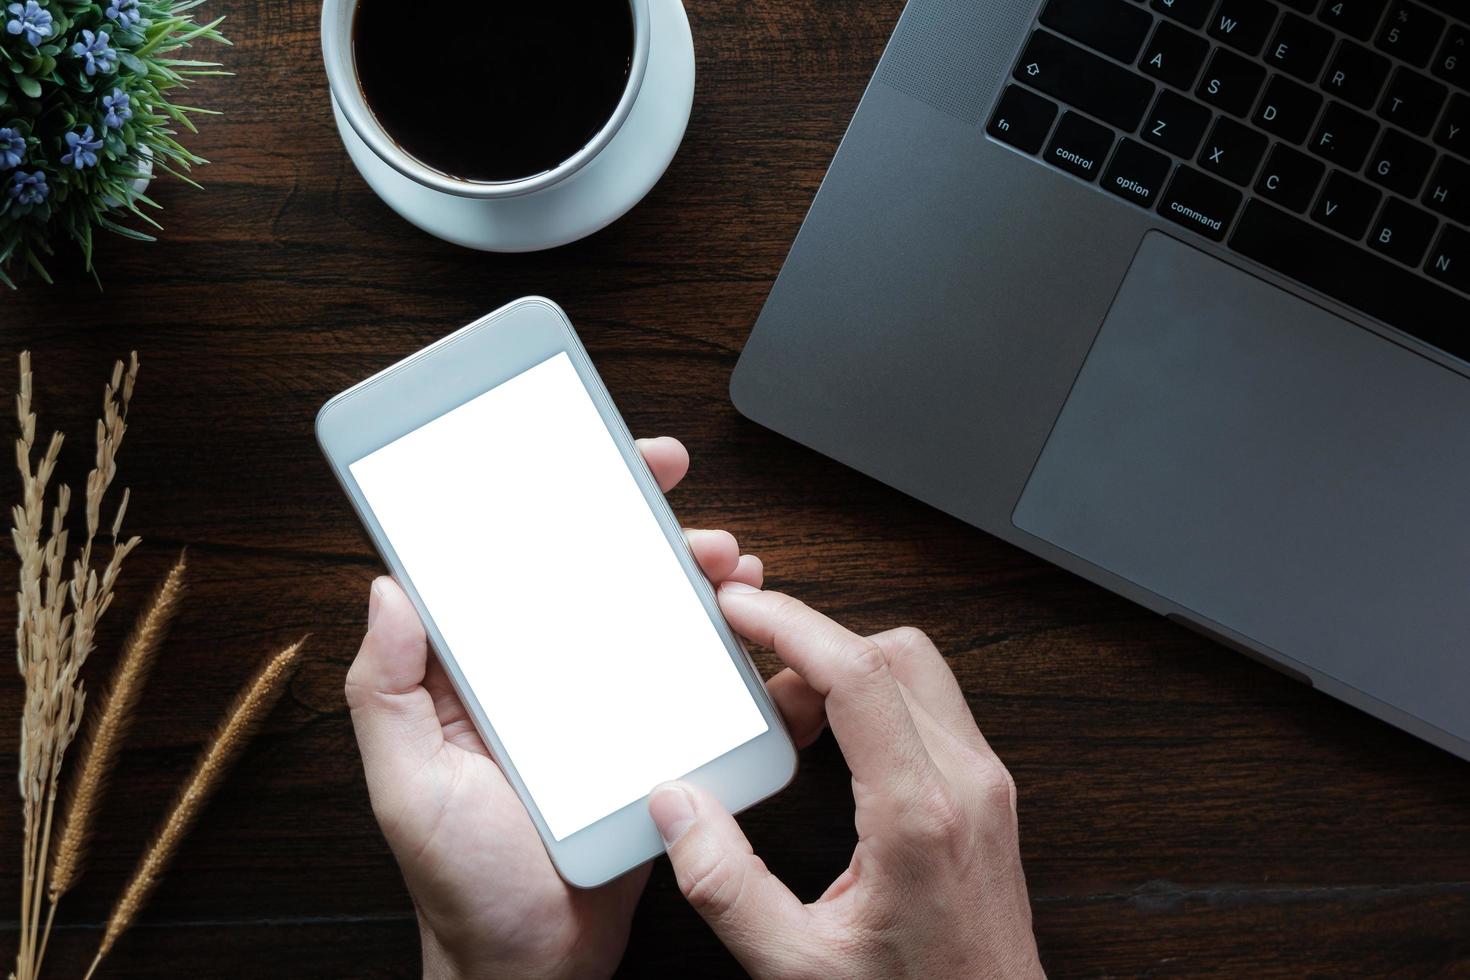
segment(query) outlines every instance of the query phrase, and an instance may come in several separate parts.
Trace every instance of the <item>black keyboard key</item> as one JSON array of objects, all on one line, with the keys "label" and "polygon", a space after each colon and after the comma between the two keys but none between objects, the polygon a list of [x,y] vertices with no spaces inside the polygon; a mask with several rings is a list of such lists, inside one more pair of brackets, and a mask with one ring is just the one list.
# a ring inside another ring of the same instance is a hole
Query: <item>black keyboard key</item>
[{"label": "black keyboard key", "polygon": [[1267,73],[1260,65],[1222,48],[1215,51],[1195,92],[1201,99],[1234,115],[1243,117],[1249,113]]},{"label": "black keyboard key", "polygon": [[1250,184],[1265,152],[1268,141],[1264,136],[1227,117],[1218,118],[1211,133],[1204,143],[1197,162],[1201,168],[1233,183],[1244,186]]},{"label": "black keyboard key", "polygon": [[1363,40],[1369,39],[1382,16],[1384,11],[1384,0],[1323,0],[1319,13],[1319,18],[1330,26]]},{"label": "black keyboard key", "polygon": [[1390,63],[1387,58],[1349,41],[1344,41],[1329,64],[1321,84],[1328,93],[1364,108],[1370,108],[1375,105],[1388,73]]},{"label": "black keyboard key", "polygon": [[1363,236],[1382,198],[1381,192],[1361,181],[1338,171],[1332,171],[1312,213],[1313,220],[1350,238],[1358,239]]},{"label": "black keyboard key", "polygon": [[1272,40],[1266,50],[1265,59],[1269,66],[1309,83],[1315,82],[1321,73],[1331,49],[1333,38],[1329,31],[1297,15],[1288,13],[1283,18]]},{"label": "black keyboard key", "polygon": [[1395,198],[1390,198],[1370,229],[1368,243],[1370,247],[1408,266],[1417,267],[1424,256],[1438,222],[1434,217]]},{"label": "black keyboard key", "polygon": [[1442,147],[1456,153],[1465,158],[1470,159],[1470,97],[1459,94],[1454,94],[1435,134],[1435,142]]},{"label": "black keyboard key", "polygon": [[1297,213],[1304,213],[1310,204],[1326,168],[1323,164],[1285,145],[1278,144],[1273,147],[1256,185],[1256,190],[1260,195]]},{"label": "black keyboard key", "polygon": [[1405,68],[1399,68],[1390,83],[1379,106],[1378,115],[1386,120],[1421,136],[1427,136],[1438,116],[1448,94],[1448,89],[1440,83]]},{"label": "black keyboard key", "polygon": [[1152,83],[1129,70],[1106,60],[1056,36],[1043,31],[1035,31],[1030,39],[1014,74],[1016,79],[1125,131],[1136,130],[1154,90]]},{"label": "black keyboard key", "polygon": [[1138,67],[1145,73],[1176,88],[1187,90],[1193,85],[1209,49],[1209,43],[1202,38],[1168,21],[1160,21],[1154,34],[1145,47]]},{"label": "black keyboard key", "polygon": [[1431,66],[1433,74],[1462,89],[1470,89],[1470,27],[1459,24],[1452,24],[1446,34],[1440,49]]},{"label": "black keyboard key", "polygon": [[1463,18],[1465,14],[1465,0],[1422,0],[1423,5],[1449,15]]},{"label": "black keyboard key", "polygon": [[1048,100],[1016,85],[1008,85],[986,130],[990,135],[1028,153],[1035,154],[1040,150],[1057,113],[1057,106]]},{"label": "black keyboard key", "polygon": [[1311,14],[1317,9],[1317,4],[1316,0],[1280,0],[1285,5],[1302,13]]},{"label": "black keyboard key", "polygon": [[1153,19],[1144,11],[1122,0],[1048,0],[1040,18],[1042,24],[1089,47],[1122,61],[1130,61],[1136,57]]},{"label": "black keyboard key", "polygon": [[1215,0],[1152,0],[1151,4],[1152,8],[1193,28],[1203,27]]},{"label": "black keyboard key", "polygon": [[1209,23],[1208,32],[1211,36],[1250,55],[1258,55],[1276,19],[1278,10],[1274,3],[1263,0],[1220,0],[1220,4]]},{"label": "black keyboard key", "polygon": [[1217,241],[1221,241],[1242,199],[1240,192],[1187,166],[1179,166],[1160,204],[1158,212],[1168,219]]},{"label": "black keyboard key", "polygon": [[1192,157],[1212,117],[1212,113],[1204,107],[1168,90],[1163,90],[1151,111],[1146,115],[1141,133],[1143,140],[1185,159]]},{"label": "black keyboard key", "polygon": [[1307,138],[1324,100],[1319,94],[1283,76],[1275,75],[1271,79],[1252,119],[1255,125],[1277,136],[1294,143],[1300,143]]},{"label": "black keyboard key", "polygon": [[1173,163],[1169,158],[1130,139],[1123,139],[1104,173],[1102,186],[1109,191],[1144,208],[1151,208],[1162,190]]},{"label": "black keyboard key", "polygon": [[1440,41],[1446,22],[1444,18],[1409,0],[1396,0],[1378,34],[1376,45],[1379,49],[1419,67],[1425,67]]},{"label": "black keyboard key", "polygon": [[1112,131],[1076,113],[1068,111],[1064,113],[1044,156],[1046,161],[1065,171],[1089,181],[1096,179],[1112,147],[1113,137]]},{"label": "black keyboard key", "polygon": [[1259,201],[1248,202],[1231,240],[1231,246],[1243,255],[1336,300],[1459,357],[1470,359],[1470,301],[1357,245],[1345,241]]},{"label": "black keyboard key", "polygon": [[1361,168],[1380,128],[1379,124],[1367,116],[1333,101],[1328,106],[1309,143],[1309,148],[1313,153],[1346,170],[1357,170]]},{"label": "black keyboard key", "polygon": [[1417,195],[1424,182],[1435,155],[1432,148],[1396,130],[1385,130],[1383,137],[1369,159],[1366,173],[1370,180],[1411,199]]},{"label": "black keyboard key", "polygon": [[[1464,292],[1470,292],[1470,233],[1448,224],[1430,254],[1425,270],[1430,276]],[[1462,319],[1458,325],[1464,330],[1470,322]]]},{"label": "black keyboard key", "polygon": [[1461,224],[1470,225],[1470,165],[1451,157],[1445,156],[1440,161],[1426,187],[1423,199],[1423,204]]}]

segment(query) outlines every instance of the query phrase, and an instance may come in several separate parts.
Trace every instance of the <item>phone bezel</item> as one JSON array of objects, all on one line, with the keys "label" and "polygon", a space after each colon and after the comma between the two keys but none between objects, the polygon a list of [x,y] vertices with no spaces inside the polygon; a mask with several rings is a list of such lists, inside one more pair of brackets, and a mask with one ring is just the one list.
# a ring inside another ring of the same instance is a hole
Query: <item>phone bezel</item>
[{"label": "phone bezel", "polygon": [[664,848],[646,807],[646,796],[560,841],[555,839],[442,638],[415,587],[348,468],[354,462],[558,354],[566,352],[767,723],[767,731],[683,777],[710,790],[734,814],[780,792],[795,775],[798,754],[746,648],[721,614],[715,592],[699,567],[675,517],[567,317],[556,303],[541,297],[527,297],[495,311],[329,400],[318,413],[315,427],[319,445],[382,558],[423,619],[429,641],[481,735],[529,813],[559,874],[574,887],[589,888],[608,882],[662,853]]}]

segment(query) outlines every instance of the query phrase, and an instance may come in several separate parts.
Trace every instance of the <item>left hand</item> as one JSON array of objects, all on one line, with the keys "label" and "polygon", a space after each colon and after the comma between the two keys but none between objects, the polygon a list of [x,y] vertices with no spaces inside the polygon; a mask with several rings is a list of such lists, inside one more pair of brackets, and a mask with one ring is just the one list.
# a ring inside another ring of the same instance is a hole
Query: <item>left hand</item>
[{"label": "left hand", "polygon": [[[438,660],[429,657],[422,623],[407,597],[390,578],[380,578],[373,584],[367,634],[347,678],[346,690],[375,814],[413,896],[421,928],[425,978],[592,977],[611,975],[624,953],[633,910],[647,880],[648,868],[640,868],[599,889],[584,892],[567,885],[557,874],[526,810],[486,749]],[[717,585],[729,579],[760,588],[764,572],[758,558],[740,555],[736,540],[724,531],[687,531],[688,539],[703,571]],[[799,742],[814,740],[823,721],[805,686],[787,670],[768,685],[784,715],[806,719],[807,732],[793,731]],[[688,453],[675,439],[641,440],[638,446],[662,489],[671,490],[688,472]]]}]

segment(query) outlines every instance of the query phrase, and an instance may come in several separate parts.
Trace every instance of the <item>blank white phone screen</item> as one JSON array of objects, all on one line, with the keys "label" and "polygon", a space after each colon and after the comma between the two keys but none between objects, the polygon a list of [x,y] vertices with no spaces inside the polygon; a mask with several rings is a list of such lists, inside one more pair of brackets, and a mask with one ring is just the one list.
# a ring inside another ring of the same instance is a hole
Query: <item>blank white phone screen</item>
[{"label": "blank white phone screen", "polygon": [[350,465],[351,472],[508,756],[558,841],[641,799],[660,781],[679,778],[769,730],[763,716],[567,354],[562,352]]}]

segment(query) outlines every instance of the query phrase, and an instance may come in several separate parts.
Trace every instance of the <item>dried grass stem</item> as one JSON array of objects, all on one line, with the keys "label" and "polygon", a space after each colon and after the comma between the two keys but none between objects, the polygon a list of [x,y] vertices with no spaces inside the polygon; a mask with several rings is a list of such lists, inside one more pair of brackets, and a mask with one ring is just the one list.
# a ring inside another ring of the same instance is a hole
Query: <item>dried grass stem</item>
[{"label": "dried grass stem", "polygon": [[98,696],[99,704],[80,743],[77,774],[69,782],[61,833],[57,839],[47,885],[47,896],[53,906],[72,886],[80,872],[97,810],[110,773],[131,725],[140,696],[166,634],[181,605],[187,558],[182,553],[134,624],[107,688]]},{"label": "dried grass stem", "polygon": [[150,896],[179,846],[231,765],[280,698],[299,660],[304,638],[269,659],[237,697],[214,735],[200,756],[163,824],[149,845],[112,912],[96,956],[86,976],[90,978],[103,958],[110,952],[117,940],[131,925]]},{"label": "dried grass stem", "polygon": [[15,403],[20,432],[16,445],[16,463],[22,483],[22,501],[12,508],[11,538],[19,559],[16,642],[18,670],[25,682],[18,774],[23,816],[23,864],[17,980],[36,980],[45,943],[40,931],[42,900],[61,770],[84,714],[86,699],[79,673],[95,644],[96,629],[112,601],[114,587],[124,561],[138,539],[120,540],[121,526],[128,499],[126,492],[110,523],[112,549],[100,574],[93,567],[93,548],[101,528],[105,499],[117,473],[116,458],[127,429],[126,420],[139,365],[134,353],[127,364],[117,362],[103,393],[103,412],[97,426],[93,470],[88,474],[85,499],[86,538],[67,575],[65,567],[70,552],[65,520],[72,499],[67,486],[58,486],[48,522],[45,499],[64,439],[53,434],[39,460],[34,460],[37,419],[32,407],[33,383],[29,351],[20,355],[20,384]]}]

